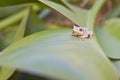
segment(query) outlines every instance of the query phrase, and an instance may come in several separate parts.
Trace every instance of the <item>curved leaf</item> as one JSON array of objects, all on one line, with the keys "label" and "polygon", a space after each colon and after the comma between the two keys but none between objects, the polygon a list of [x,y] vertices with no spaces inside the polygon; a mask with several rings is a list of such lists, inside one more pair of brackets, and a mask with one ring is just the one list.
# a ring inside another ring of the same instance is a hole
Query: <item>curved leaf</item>
[{"label": "curved leaf", "polygon": [[68,7],[69,7],[74,14],[79,17],[80,26],[86,26],[87,25],[87,21],[89,12],[89,10],[84,10],[86,9],[79,8],[70,4],[65,0],[60,0]]},{"label": "curved leaf", "polygon": [[10,69],[8,68],[2,67],[0,71],[0,80],[6,80],[14,73],[14,69]]},{"label": "curved leaf", "polygon": [[89,12],[89,16],[87,22],[87,26],[93,30],[94,28],[94,26],[97,14],[101,8],[103,4],[104,4],[106,0],[95,0],[95,2],[93,6],[92,7]]},{"label": "curved leaf", "polygon": [[4,66],[12,67],[28,71],[32,73],[36,73],[39,75],[44,75],[49,76],[60,79],[69,80],[118,80],[118,76],[117,76],[115,71],[113,67],[102,51],[99,49],[95,42],[93,38],[89,39],[84,39],[76,38],[71,36],[71,30],[67,29],[60,29],[56,30],[50,30],[37,33],[27,37],[13,44],[6,49],[1,53],[0,60],[0,64]]},{"label": "curved leaf", "polygon": [[82,24],[82,26],[86,26],[92,29],[93,29],[94,24],[96,16],[99,10],[103,4],[104,4],[105,0],[96,0],[94,5],[93,5],[92,9],[88,10],[86,10],[80,9],[72,5],[71,5],[65,1],[63,0],[62,1],[63,3],[69,7],[69,9],[67,9],[67,8],[60,5],[54,2],[47,0],[42,1],[44,0],[37,0],[49,6],[62,14],[68,18],[75,23],[81,26]]},{"label": "curved leaf", "polygon": [[103,25],[104,27],[105,28],[101,28],[97,27],[96,29],[96,33],[97,39],[99,43],[100,44],[102,49],[104,50],[106,55],[111,58],[118,59],[120,59],[120,53],[119,55],[120,49],[120,36],[119,32],[120,28],[120,19],[113,19],[106,21],[107,22]]},{"label": "curved leaf", "polygon": [[[80,24],[83,24],[80,22],[81,20],[80,20],[81,18],[78,17],[78,16],[76,16],[74,13],[75,13],[70,10],[71,10],[59,4],[49,0],[38,0],[43,3],[49,6],[48,6],[61,13],[61,14],[68,18],[72,21],[77,24],[80,25]],[[85,13],[86,14],[86,13]],[[87,16],[87,15],[86,16]]]}]

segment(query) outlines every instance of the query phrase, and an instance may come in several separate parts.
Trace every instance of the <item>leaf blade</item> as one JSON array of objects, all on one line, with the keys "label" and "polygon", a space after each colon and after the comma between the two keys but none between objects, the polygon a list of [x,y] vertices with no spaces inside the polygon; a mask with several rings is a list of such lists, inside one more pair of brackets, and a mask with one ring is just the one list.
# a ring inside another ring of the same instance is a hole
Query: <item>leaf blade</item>
[{"label": "leaf blade", "polygon": [[[19,69],[26,70],[35,73],[51,76],[57,78],[71,80],[81,80],[79,79],[86,80],[117,80],[117,76],[115,71],[114,71],[113,67],[109,61],[99,48],[95,48],[97,47],[93,39],[85,39],[84,41],[80,40],[82,39],[74,38],[70,36],[71,30],[65,30],[61,29],[63,30],[51,30],[45,31],[38,33],[34,34],[31,36],[25,38],[17,43],[14,44],[7,49],[3,51],[4,55],[1,55],[0,58],[0,64],[5,65],[11,67],[15,67]],[[13,47],[16,45],[17,45],[17,47]],[[100,66],[100,65],[104,65],[105,66]],[[50,35],[45,35],[48,34]],[[26,58],[27,56],[27,60]]]},{"label": "leaf blade", "polygon": [[71,11],[63,6],[60,5],[51,1],[46,0],[42,1],[44,0],[38,0],[41,2],[45,4],[59,12],[63,15],[68,18],[75,23],[79,25],[80,25],[80,21],[78,20],[80,20],[78,16],[77,16]]},{"label": "leaf blade", "polygon": [[117,33],[119,33],[120,23],[119,24],[120,19],[110,19],[112,20],[107,20],[103,25],[103,27],[99,28],[101,27],[96,27],[95,31],[96,33],[96,35],[98,42],[103,50],[107,56],[113,59],[120,59],[120,54],[119,56],[120,48],[119,50],[120,44],[120,35]]}]

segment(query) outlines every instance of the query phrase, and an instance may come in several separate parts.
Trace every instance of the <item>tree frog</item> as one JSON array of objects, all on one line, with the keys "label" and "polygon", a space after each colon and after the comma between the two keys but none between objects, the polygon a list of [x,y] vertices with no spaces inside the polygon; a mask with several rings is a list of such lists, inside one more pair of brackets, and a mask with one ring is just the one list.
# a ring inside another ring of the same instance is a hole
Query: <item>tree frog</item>
[{"label": "tree frog", "polygon": [[92,38],[93,36],[93,32],[89,29],[85,27],[82,27],[75,25],[73,27],[72,37],[73,36],[81,38]]}]

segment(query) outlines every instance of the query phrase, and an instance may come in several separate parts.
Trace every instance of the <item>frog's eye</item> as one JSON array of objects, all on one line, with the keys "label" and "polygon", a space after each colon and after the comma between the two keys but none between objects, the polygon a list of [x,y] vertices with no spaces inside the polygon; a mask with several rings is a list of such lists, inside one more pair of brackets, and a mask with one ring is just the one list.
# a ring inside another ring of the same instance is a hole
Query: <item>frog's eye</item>
[{"label": "frog's eye", "polygon": [[80,30],[79,28],[79,31],[83,31],[82,27]]}]

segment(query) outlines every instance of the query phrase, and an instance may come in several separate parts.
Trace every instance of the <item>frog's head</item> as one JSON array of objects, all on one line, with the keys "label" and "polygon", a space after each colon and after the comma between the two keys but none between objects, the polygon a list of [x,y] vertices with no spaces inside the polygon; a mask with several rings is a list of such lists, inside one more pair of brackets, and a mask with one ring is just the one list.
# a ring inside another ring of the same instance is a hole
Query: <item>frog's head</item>
[{"label": "frog's head", "polygon": [[83,34],[83,28],[79,26],[74,25],[73,27],[73,31],[79,33],[79,34]]}]

